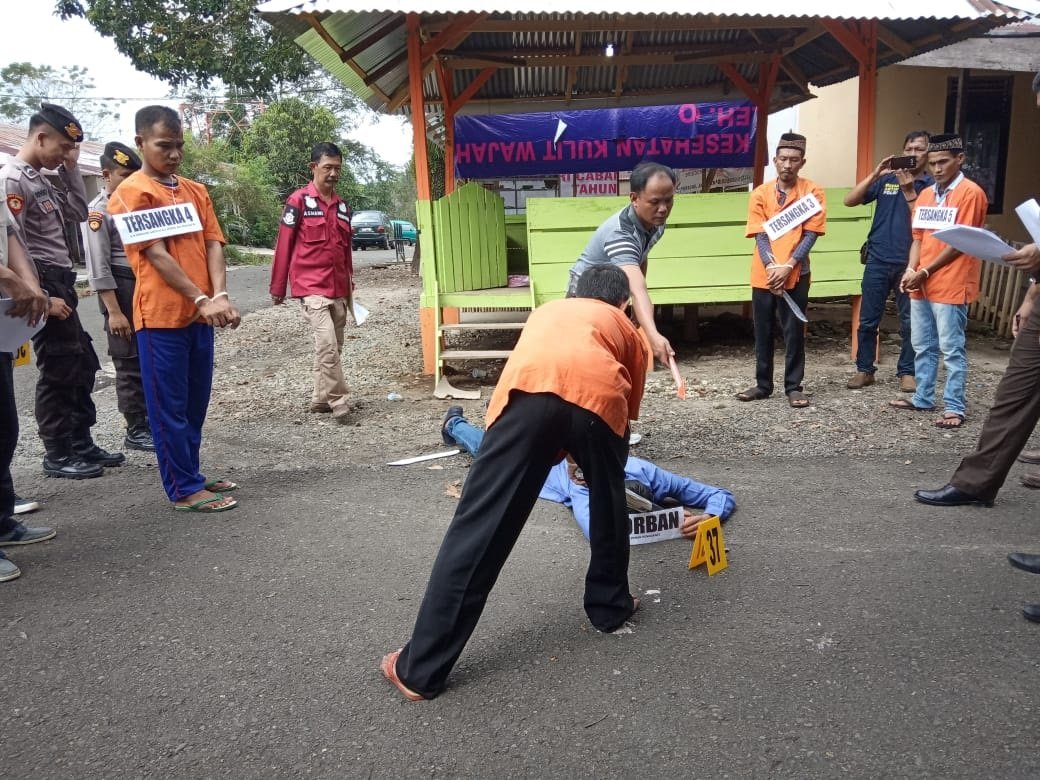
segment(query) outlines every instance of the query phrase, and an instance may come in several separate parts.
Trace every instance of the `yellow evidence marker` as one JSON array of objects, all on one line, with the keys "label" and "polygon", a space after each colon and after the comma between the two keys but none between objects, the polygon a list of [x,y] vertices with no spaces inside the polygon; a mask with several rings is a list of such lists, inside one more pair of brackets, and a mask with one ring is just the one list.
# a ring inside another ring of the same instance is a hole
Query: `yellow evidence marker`
[{"label": "yellow evidence marker", "polygon": [[706,565],[708,574],[712,575],[727,568],[728,564],[726,556],[725,544],[719,517],[714,516],[698,524],[689,564],[691,570],[702,564]]},{"label": "yellow evidence marker", "polygon": [[31,354],[31,350],[30,348],[31,342],[26,342],[22,345],[21,345],[15,354],[14,366],[28,365],[30,362]]}]

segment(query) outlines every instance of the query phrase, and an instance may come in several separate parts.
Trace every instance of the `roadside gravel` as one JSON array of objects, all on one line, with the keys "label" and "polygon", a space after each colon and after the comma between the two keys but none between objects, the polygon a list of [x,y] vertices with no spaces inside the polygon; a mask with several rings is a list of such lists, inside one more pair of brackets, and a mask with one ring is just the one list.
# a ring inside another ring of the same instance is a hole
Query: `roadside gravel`
[{"label": "roadside gravel", "polygon": [[[903,459],[908,467],[923,470],[929,457],[939,455],[945,463],[973,447],[1007,359],[1008,342],[978,333],[970,337],[969,419],[960,431],[941,431],[932,425],[936,415],[891,410],[886,402],[899,396],[893,371],[899,335],[884,333],[882,343],[884,361],[875,386],[851,392],[844,385],[854,368],[849,358],[848,306],[823,304],[809,307],[806,390],[813,404],[805,410],[790,409],[781,392],[766,400],[743,404],[733,396],[753,382],[753,353],[748,323],[732,313],[703,320],[699,344],[679,345],[679,365],[689,387],[688,399],[677,400],[668,371],[655,371],[648,380],[642,416],[633,429],[644,437],[633,453],[656,461],[848,455]],[[423,377],[417,307],[419,279],[406,268],[392,265],[359,269],[357,298],[372,312],[364,326],[348,328],[344,362],[356,406],[348,425],[336,424],[329,415],[309,414],[311,346],[302,318],[294,305],[264,308],[247,315],[238,331],[218,331],[215,380],[203,448],[203,459],[232,472],[236,469],[291,470],[348,463],[375,466],[397,458],[434,451],[442,447],[438,430],[443,411],[450,402],[433,399],[431,377]],[[478,423],[501,367],[500,361],[460,364],[452,380],[458,387],[482,386],[481,401],[460,401],[469,417]],[[99,420],[94,436],[103,446],[119,448],[123,429],[111,382],[103,378],[96,393]],[[20,399],[22,430],[14,467],[36,470],[42,453],[27,399]],[[142,453],[128,453],[129,465],[154,469],[154,459]],[[488,376],[474,381],[470,372],[474,367]],[[777,379],[784,359],[778,345]],[[389,393],[400,394],[402,401],[387,400]],[[794,462],[787,474],[798,474]]]}]

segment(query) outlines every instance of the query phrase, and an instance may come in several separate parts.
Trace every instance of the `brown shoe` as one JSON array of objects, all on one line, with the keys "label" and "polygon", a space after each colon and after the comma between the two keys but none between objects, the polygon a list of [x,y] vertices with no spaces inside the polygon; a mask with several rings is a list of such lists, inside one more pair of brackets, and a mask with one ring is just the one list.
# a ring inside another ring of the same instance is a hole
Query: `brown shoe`
[{"label": "brown shoe", "polygon": [[1019,454],[1018,459],[1021,462],[1031,464],[1040,464],[1040,449],[1033,449],[1029,450],[1024,450]]},{"label": "brown shoe", "polygon": [[1040,467],[1023,472],[1020,480],[1023,485],[1029,488],[1040,489]]},{"label": "brown shoe", "polygon": [[328,413],[332,412],[332,409],[328,403],[324,402],[312,402],[309,407],[308,411],[311,413]]},{"label": "brown shoe", "polygon": [[915,377],[912,375],[903,375],[899,377],[899,388],[901,392],[908,393],[914,393],[917,388]]},{"label": "brown shoe", "polygon": [[861,389],[866,387],[875,383],[875,378],[873,373],[857,372],[847,381],[847,389]]}]

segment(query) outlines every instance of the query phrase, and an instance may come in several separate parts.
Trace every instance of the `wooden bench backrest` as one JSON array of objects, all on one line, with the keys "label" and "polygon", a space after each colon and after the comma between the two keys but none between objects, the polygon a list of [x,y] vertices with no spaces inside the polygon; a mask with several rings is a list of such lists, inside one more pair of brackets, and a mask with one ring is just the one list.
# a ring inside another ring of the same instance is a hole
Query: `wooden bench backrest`
[{"label": "wooden bench backrest", "polygon": [[[431,204],[431,227],[434,261],[438,288],[441,293],[446,293],[504,287],[507,283],[507,264],[504,202],[500,196],[475,183],[469,183]],[[430,236],[423,234],[424,250]]]},{"label": "wooden bench backrest", "polygon": [[[745,237],[749,193],[715,193],[711,194],[678,195],[663,239],[650,251],[647,281],[654,303],[724,303],[750,300],[749,277],[753,240]],[[527,203],[529,270],[536,304],[564,296],[570,269],[595,230],[606,218],[630,202],[628,197],[609,198],[562,198],[530,199]],[[818,241],[811,256],[813,298],[859,294],[862,271],[858,253],[870,227],[872,206],[846,208],[841,202],[848,189],[826,189],[827,231]]]}]

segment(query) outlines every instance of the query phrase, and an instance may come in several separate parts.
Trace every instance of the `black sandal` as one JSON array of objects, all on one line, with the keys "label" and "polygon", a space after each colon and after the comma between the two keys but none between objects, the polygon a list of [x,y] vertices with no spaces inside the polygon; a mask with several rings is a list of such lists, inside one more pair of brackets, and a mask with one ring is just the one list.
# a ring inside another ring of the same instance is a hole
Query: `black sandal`
[{"label": "black sandal", "polygon": [[739,400],[745,402],[760,400],[767,398],[771,395],[756,385],[734,396]]}]

